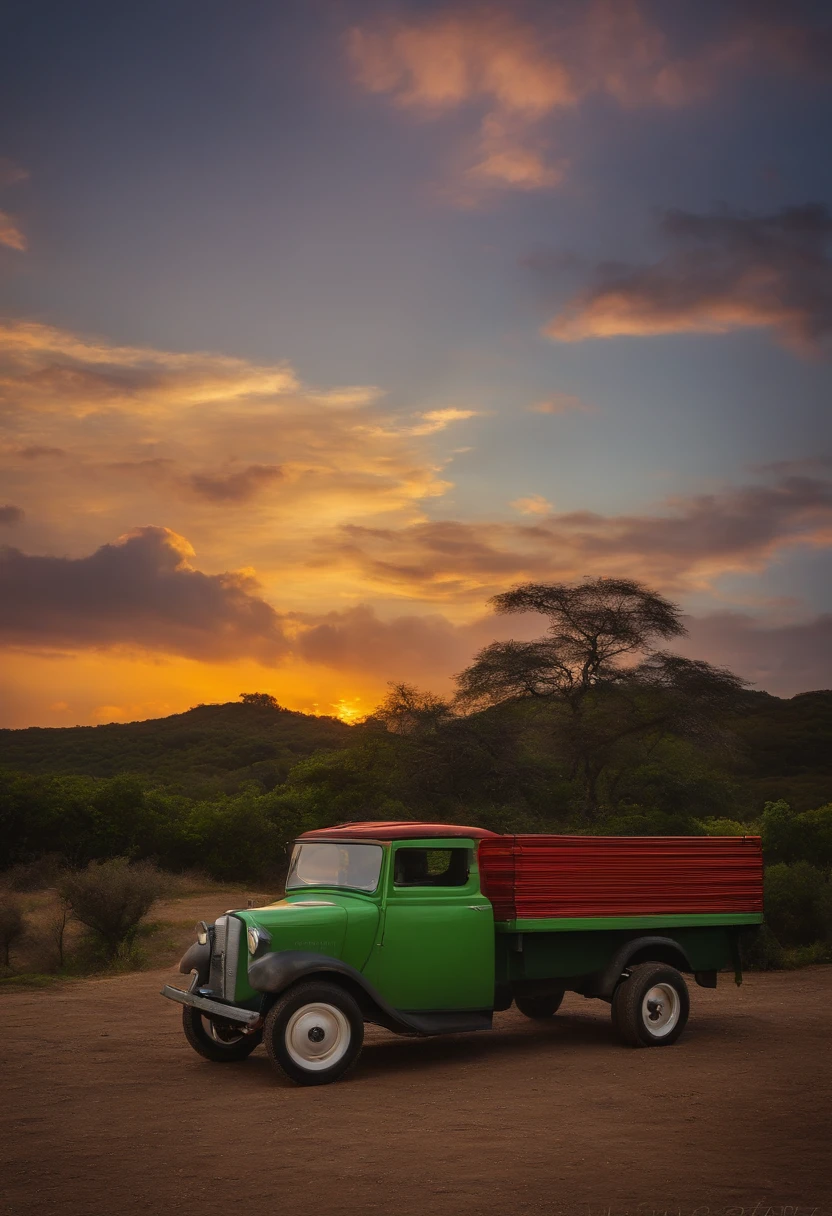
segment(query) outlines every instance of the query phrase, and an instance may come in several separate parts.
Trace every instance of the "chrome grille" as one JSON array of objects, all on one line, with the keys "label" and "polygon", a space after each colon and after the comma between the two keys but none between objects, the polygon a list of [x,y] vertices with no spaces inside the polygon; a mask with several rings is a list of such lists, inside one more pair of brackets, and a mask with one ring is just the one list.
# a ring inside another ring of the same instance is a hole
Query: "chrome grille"
[{"label": "chrome grille", "polygon": [[218,917],[214,925],[213,947],[209,975],[209,985],[214,995],[226,1000],[233,1001],[235,997],[237,972],[242,931],[242,922],[232,914]]}]

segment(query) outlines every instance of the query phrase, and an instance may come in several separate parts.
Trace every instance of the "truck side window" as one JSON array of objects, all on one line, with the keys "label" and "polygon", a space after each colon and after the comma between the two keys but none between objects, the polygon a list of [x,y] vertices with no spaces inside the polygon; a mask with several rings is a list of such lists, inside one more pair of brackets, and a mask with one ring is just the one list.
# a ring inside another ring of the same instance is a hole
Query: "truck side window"
[{"label": "truck side window", "polygon": [[468,880],[470,865],[470,850],[466,848],[437,849],[414,847],[401,847],[396,851],[394,870],[394,885],[398,887],[429,886],[452,887],[464,886]]}]

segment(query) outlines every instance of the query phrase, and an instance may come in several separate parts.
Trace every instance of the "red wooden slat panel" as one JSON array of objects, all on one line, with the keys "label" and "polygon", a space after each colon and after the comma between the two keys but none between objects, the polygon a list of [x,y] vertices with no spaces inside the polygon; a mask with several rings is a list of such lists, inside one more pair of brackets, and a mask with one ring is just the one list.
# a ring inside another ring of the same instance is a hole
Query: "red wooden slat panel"
[{"label": "red wooden slat panel", "polygon": [[479,854],[484,892],[493,903],[497,920],[551,917],[625,916],[696,913],[749,913],[762,911],[762,855],[759,837],[600,837],[523,835],[484,838],[480,843]]}]

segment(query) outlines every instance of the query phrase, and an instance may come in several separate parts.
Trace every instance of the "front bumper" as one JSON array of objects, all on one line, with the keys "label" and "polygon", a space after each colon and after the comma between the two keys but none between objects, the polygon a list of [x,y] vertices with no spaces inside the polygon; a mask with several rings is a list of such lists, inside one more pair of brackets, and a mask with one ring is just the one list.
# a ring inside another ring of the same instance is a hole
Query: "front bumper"
[{"label": "front bumper", "polygon": [[241,1023],[249,1028],[254,1028],[262,1021],[260,1013],[199,996],[196,992],[184,991],[170,985],[165,985],[161,991],[161,995],[184,1005],[192,1006],[211,1017],[219,1017],[232,1021]]}]

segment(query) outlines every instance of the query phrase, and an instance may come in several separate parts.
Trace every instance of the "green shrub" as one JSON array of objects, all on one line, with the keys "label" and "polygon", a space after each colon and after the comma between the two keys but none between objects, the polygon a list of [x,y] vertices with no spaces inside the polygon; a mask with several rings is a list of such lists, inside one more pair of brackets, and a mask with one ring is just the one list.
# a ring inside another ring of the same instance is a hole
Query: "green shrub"
[{"label": "green shrub", "polygon": [[783,799],[775,802],[766,802],[761,821],[761,832],[763,848],[767,863],[788,863],[807,858],[805,832],[800,818]]},{"label": "green shrub", "polygon": [[621,807],[617,813],[605,816],[591,827],[592,834],[603,835],[630,836],[646,835],[668,836],[700,836],[706,834],[698,821],[682,813],[673,815],[657,809],[633,805]]},{"label": "green shrub", "polygon": [[126,858],[117,858],[104,862],[91,862],[84,870],[65,875],[59,893],[71,906],[76,919],[89,928],[103,947],[107,959],[114,960],[132,944],[141,921],[161,892],[162,877],[154,866],[145,862],[130,864]]},{"label": "green shrub", "polygon": [[696,821],[699,828],[708,836],[720,836],[739,837],[747,835],[759,835],[758,825],[743,823],[735,820],[724,818],[709,818]]},{"label": "green shrub", "polygon": [[767,924],[763,924],[756,933],[745,935],[741,940],[741,954],[743,966],[749,969],[765,971],[779,969],[784,966],[785,952],[782,946]]},{"label": "green shrub", "polygon": [[820,941],[804,946],[794,947],[784,951],[782,966],[790,970],[812,965],[827,964],[832,962],[832,944]]},{"label": "green shrub", "polygon": [[803,840],[806,851],[803,856],[810,859],[816,864],[828,870],[832,867],[832,802],[816,809],[806,811],[799,816],[803,831]]},{"label": "green shrub", "polygon": [[780,943],[785,947],[807,946],[832,936],[832,891],[828,880],[820,869],[806,861],[799,861],[791,865],[781,863],[765,868],[764,903],[766,922]]}]

